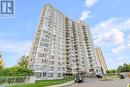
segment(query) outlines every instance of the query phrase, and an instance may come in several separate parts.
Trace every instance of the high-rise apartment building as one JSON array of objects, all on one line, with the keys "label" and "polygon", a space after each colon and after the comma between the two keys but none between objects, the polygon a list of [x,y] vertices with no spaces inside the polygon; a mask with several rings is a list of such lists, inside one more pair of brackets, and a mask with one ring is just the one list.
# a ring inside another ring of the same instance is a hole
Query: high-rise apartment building
[{"label": "high-rise apartment building", "polygon": [[106,74],[107,68],[107,67],[103,54],[101,50],[101,48],[96,48],[96,52],[97,58],[99,62],[99,63],[102,73]]},{"label": "high-rise apartment building", "polygon": [[95,50],[92,39],[89,29],[88,25],[80,21],[74,21],[70,19],[56,9],[51,6],[52,5],[46,4],[42,10],[40,15],[39,22],[36,28],[36,30],[29,57],[29,64],[28,68],[34,71],[34,74],[37,78],[42,79],[56,79],[63,78],[65,74],[70,74],[83,73],[87,76],[96,74],[97,73],[101,73],[101,71],[96,61],[96,55]]}]

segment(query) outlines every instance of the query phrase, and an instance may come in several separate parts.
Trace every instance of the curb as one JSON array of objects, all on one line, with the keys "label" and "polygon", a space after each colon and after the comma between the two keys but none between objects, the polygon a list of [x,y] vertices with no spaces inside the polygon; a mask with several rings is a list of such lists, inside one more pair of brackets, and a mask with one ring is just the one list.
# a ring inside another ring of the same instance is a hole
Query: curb
[{"label": "curb", "polygon": [[71,85],[75,82],[74,81],[70,81],[62,84],[53,85],[49,86],[44,86],[47,87],[62,87]]}]

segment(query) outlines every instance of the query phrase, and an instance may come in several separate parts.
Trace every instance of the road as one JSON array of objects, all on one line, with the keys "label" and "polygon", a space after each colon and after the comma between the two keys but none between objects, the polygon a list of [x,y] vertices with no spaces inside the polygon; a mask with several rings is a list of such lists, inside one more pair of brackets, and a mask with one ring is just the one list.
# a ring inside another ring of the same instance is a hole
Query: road
[{"label": "road", "polygon": [[86,81],[83,83],[75,83],[69,86],[65,86],[68,87],[127,87],[127,84],[130,83],[130,79],[126,78],[127,79],[118,79],[107,81],[101,81],[98,79],[92,79],[88,78],[84,80]]}]

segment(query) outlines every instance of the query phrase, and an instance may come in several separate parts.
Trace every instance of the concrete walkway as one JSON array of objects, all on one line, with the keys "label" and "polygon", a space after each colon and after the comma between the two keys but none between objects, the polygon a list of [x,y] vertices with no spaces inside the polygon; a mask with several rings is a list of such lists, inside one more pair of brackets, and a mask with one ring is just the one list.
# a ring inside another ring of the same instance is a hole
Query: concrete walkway
[{"label": "concrete walkway", "polygon": [[85,82],[83,83],[76,83],[72,85],[68,86],[65,87],[127,87],[127,84],[130,83],[130,79],[126,78],[127,79],[118,79],[107,81],[101,81],[98,79],[92,79],[88,78],[90,79],[85,79]]},{"label": "concrete walkway", "polygon": [[48,87],[64,87],[70,85],[74,83],[74,81],[70,81],[68,82],[67,82],[63,84],[59,84],[50,86],[45,86]]}]

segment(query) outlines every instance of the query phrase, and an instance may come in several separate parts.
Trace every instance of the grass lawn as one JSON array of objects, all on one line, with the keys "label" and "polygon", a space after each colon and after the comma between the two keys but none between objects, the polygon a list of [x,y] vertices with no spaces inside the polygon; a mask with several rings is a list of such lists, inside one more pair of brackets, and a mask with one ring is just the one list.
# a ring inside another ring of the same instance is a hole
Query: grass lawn
[{"label": "grass lawn", "polygon": [[107,81],[115,79],[118,79],[119,77],[115,75],[111,75],[109,76],[105,76],[100,80],[103,81]]},{"label": "grass lawn", "polygon": [[39,80],[35,82],[37,83],[31,84],[24,84],[20,85],[8,86],[11,87],[42,87],[51,85],[60,84],[73,80],[71,79],[60,79],[58,80]]},{"label": "grass lawn", "polygon": [[118,79],[119,77],[115,75],[111,76],[105,76],[102,78],[113,79]]}]

